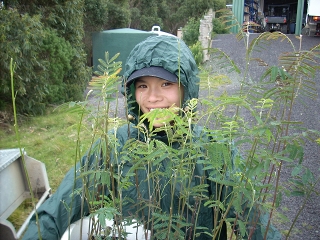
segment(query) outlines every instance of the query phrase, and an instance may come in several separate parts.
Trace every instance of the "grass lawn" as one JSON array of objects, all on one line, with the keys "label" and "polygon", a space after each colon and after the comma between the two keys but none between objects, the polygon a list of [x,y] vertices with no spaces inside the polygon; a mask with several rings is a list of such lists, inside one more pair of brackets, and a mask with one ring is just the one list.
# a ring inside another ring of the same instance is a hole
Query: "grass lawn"
[{"label": "grass lawn", "polygon": [[[27,118],[23,117],[19,124],[19,131],[21,147],[24,148],[28,155],[36,159],[45,163],[50,185],[54,193],[67,171],[73,166],[74,162],[80,159],[75,159],[76,153],[77,127],[80,117],[77,113],[57,111],[50,109],[46,115]],[[0,149],[18,148],[19,146],[13,124],[4,128],[0,128]],[[90,143],[91,138],[86,133],[84,127],[81,131],[81,149],[83,154],[86,151]]]}]

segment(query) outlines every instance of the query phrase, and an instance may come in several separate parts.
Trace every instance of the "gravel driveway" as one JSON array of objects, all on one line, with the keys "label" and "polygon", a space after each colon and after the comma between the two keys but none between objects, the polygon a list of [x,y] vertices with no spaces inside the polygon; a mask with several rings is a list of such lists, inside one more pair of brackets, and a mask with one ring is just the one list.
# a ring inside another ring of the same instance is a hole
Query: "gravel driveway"
[{"label": "gravel driveway", "polygon": [[[316,187],[317,194],[312,194],[306,206],[299,216],[292,233],[288,239],[320,240],[320,182]],[[310,129],[314,129],[320,131],[320,101],[319,96],[315,100],[307,97],[302,97],[303,102],[297,102],[293,109],[293,113],[292,120],[304,122],[304,126]],[[212,40],[212,48],[218,48],[225,52],[242,70],[245,66],[244,59],[245,55],[244,40],[238,41],[234,35],[229,34],[225,35],[218,35]],[[302,197],[284,197],[280,207],[282,211],[291,221],[287,222],[280,221],[276,227],[283,232],[289,229],[291,223],[298,212],[304,200]],[[285,42],[276,41],[262,52],[255,52],[253,57],[261,58],[269,65],[277,65],[280,53],[293,51],[289,44]],[[320,174],[320,146],[311,142],[306,142],[305,147],[304,165],[313,171],[317,178]],[[250,76],[246,81],[254,81],[260,77],[262,72],[267,68],[265,66],[261,66],[257,63],[252,62],[250,65]],[[320,37],[315,37],[303,36],[302,44],[301,46],[302,50],[309,50],[320,43]],[[218,91],[222,91],[233,92],[239,88],[239,77],[235,73],[232,77],[232,84],[220,87]],[[284,167],[281,175],[283,181],[290,177],[291,169]],[[300,41],[293,35],[288,35],[297,50],[300,48]],[[316,77],[316,84],[317,92],[320,93],[320,72],[318,71]],[[259,34],[250,34],[249,39],[251,40],[259,36]]]}]

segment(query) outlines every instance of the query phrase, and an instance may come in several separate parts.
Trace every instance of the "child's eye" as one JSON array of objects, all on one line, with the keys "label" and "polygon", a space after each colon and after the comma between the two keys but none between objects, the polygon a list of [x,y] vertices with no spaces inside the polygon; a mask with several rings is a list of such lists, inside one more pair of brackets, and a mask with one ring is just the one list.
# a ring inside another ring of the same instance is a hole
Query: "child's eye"
[{"label": "child's eye", "polygon": [[137,85],[136,88],[147,88],[147,86],[142,84],[141,85]]},{"label": "child's eye", "polygon": [[163,86],[168,86],[173,84],[170,82],[166,82],[161,85]]}]

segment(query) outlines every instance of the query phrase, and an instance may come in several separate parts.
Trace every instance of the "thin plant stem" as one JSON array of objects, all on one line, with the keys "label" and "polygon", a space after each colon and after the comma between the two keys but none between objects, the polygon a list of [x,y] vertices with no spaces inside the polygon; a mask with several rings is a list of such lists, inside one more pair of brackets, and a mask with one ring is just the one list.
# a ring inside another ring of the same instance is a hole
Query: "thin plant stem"
[{"label": "thin plant stem", "polygon": [[38,217],[35,200],[32,187],[31,184],[28,171],[26,167],[26,161],[25,163],[24,153],[23,153],[20,139],[19,128],[17,119],[16,104],[15,99],[16,101],[16,95],[14,91],[14,69],[13,60],[11,57],[10,64],[10,70],[11,88],[12,100],[14,119],[14,125],[15,133],[17,140],[23,167],[27,182],[32,202],[33,207],[35,212],[36,221],[38,230],[38,236],[40,240],[42,239],[40,231],[40,226],[39,222]]}]

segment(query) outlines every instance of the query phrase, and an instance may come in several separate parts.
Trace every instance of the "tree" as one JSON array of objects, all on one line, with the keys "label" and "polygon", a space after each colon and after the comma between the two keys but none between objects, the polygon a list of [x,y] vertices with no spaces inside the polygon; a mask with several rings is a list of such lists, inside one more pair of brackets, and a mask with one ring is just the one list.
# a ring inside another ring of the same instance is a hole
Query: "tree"
[{"label": "tree", "polygon": [[190,18],[189,20],[183,29],[183,39],[188,46],[190,46],[194,44],[198,41],[199,35],[200,22],[199,20],[194,18]]},{"label": "tree", "polygon": [[163,25],[163,30],[167,32],[173,33],[175,34],[179,28],[185,25],[188,20],[188,19],[192,17],[190,14],[188,17],[188,7],[183,3],[186,1],[170,1],[164,0],[160,5],[160,10],[159,14],[160,18],[164,21]]},{"label": "tree", "polygon": [[162,19],[160,18],[158,13],[159,9],[159,1],[157,0],[131,0],[130,2],[130,6],[131,18],[130,27],[132,28],[149,31],[151,30],[152,26],[156,25],[161,26],[163,26]]},{"label": "tree", "polygon": [[190,18],[194,18],[199,19],[211,8],[215,5],[213,0],[208,1],[206,0],[200,0],[196,1],[192,0],[178,0],[174,1],[164,0],[159,3],[159,16],[163,21],[163,30],[171,33],[176,34],[177,30],[185,25]]},{"label": "tree", "polygon": [[108,19],[108,15],[107,6],[108,0],[85,0],[84,5],[84,41],[84,46],[86,54],[86,59],[87,65],[91,66],[92,65],[91,61],[92,57],[92,39],[91,37],[93,32],[99,31],[103,30],[105,25],[107,24]]},{"label": "tree", "polygon": [[108,20],[106,24],[107,29],[123,28],[128,26],[129,25],[130,17],[129,5],[128,0],[112,0],[114,1],[109,1],[108,5],[107,3]]}]

